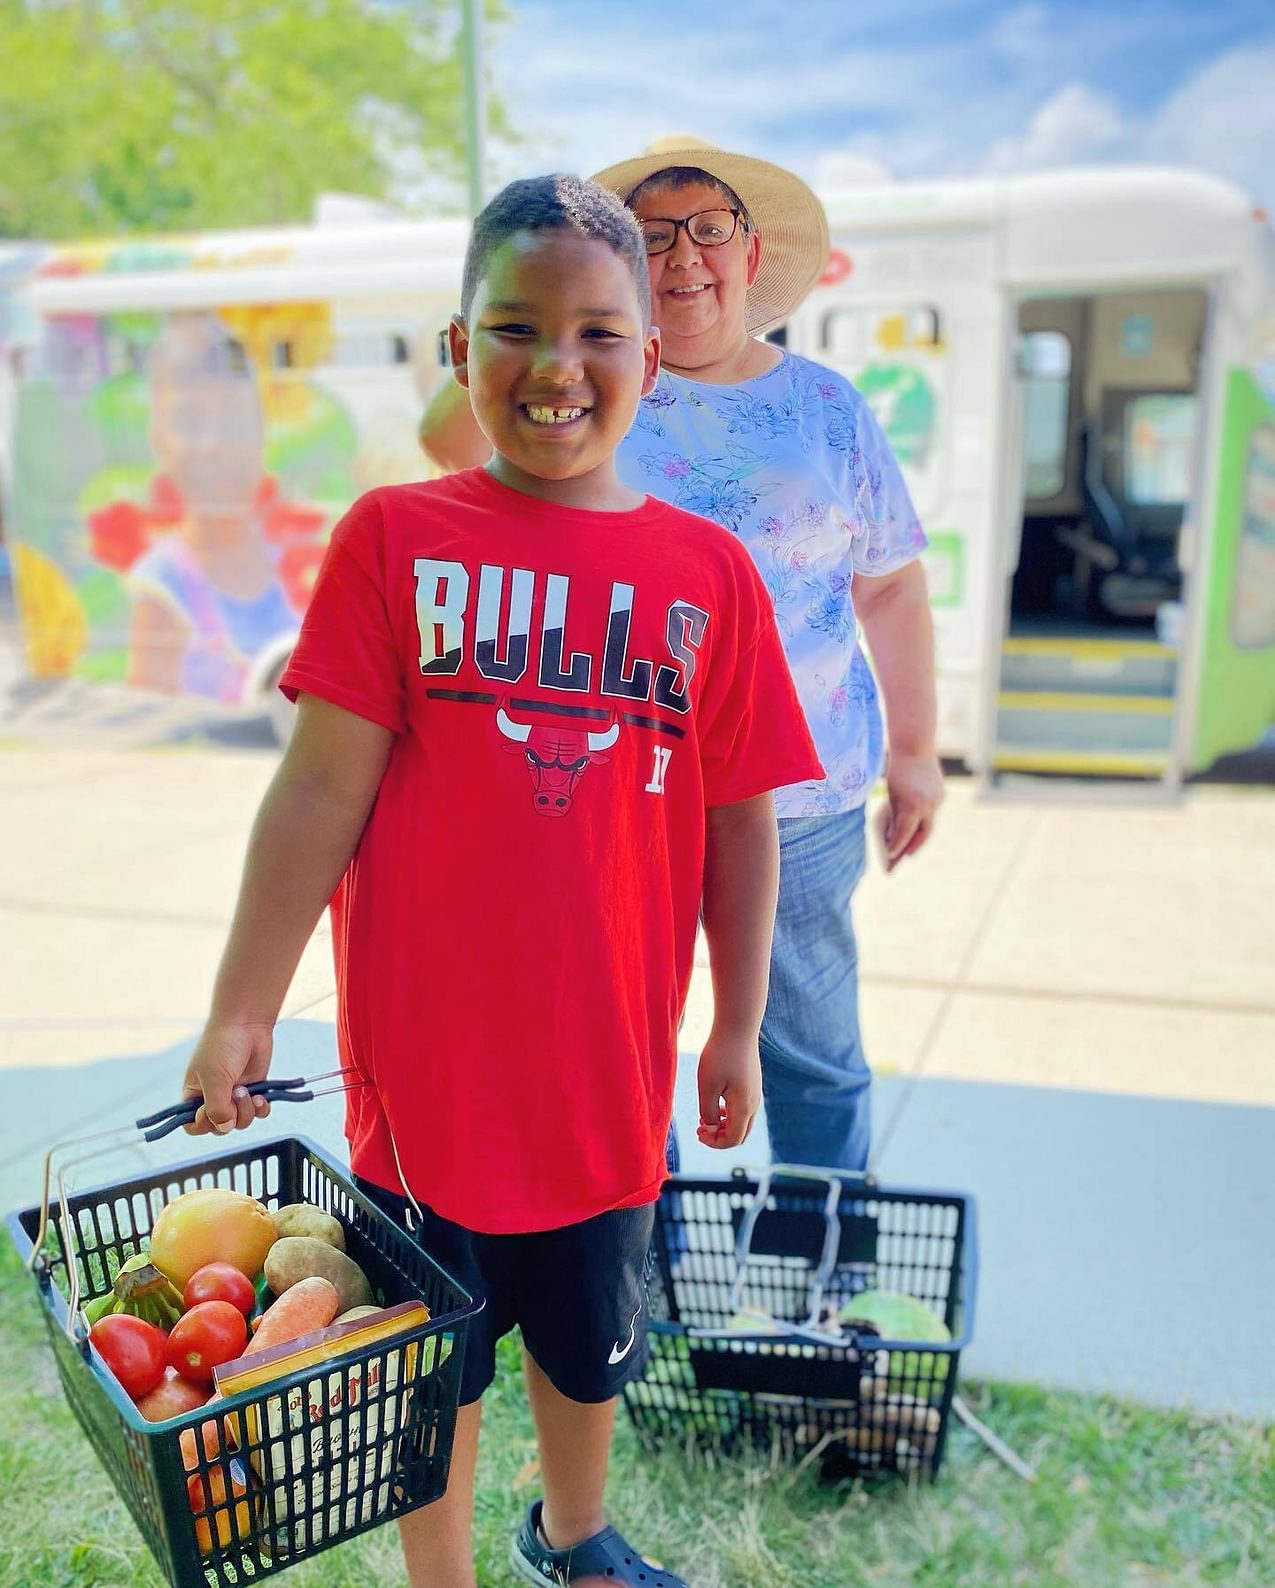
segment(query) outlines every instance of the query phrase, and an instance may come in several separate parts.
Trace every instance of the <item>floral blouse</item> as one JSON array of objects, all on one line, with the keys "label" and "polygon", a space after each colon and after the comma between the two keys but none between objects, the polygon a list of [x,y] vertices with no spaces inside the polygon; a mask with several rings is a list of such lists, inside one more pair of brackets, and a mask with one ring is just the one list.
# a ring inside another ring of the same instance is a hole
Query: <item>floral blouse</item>
[{"label": "floral blouse", "polygon": [[709,385],[663,371],[656,389],[640,403],[636,421],[618,451],[618,469],[626,484],[723,524],[742,538],[766,580],[798,692],[827,777],[775,791],[776,812],[781,818],[832,814],[862,806],[884,763],[884,737],[875,681],[858,642],[852,592],[855,577],[889,574],[918,556],[927,543],[890,445],[865,399],[844,376],[787,352],[772,371],[736,385]]}]

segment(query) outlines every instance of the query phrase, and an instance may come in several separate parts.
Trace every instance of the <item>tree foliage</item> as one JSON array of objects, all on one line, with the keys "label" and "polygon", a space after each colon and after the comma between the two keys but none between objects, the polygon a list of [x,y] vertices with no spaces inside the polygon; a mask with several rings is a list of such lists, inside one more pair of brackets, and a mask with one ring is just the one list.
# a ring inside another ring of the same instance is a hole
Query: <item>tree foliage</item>
[{"label": "tree foliage", "polygon": [[385,199],[406,179],[457,178],[463,167],[463,74],[457,39],[460,7],[456,0],[179,0],[0,0],[0,236],[56,237],[308,221],[318,192],[342,190]]}]

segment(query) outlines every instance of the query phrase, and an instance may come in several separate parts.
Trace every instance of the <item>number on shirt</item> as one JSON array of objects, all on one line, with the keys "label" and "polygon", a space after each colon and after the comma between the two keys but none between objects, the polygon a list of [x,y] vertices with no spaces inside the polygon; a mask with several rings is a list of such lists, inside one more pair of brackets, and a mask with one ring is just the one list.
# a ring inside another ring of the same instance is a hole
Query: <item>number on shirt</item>
[{"label": "number on shirt", "polygon": [[645,787],[645,791],[661,795],[665,793],[664,782],[665,775],[671,756],[671,749],[655,745],[653,749],[654,762],[651,780]]}]

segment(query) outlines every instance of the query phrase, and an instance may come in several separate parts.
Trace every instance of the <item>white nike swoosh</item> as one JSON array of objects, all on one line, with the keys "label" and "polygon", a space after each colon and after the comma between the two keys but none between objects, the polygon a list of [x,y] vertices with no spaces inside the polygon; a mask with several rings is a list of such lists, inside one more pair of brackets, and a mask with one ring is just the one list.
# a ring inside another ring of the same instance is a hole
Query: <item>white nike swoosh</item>
[{"label": "white nike swoosh", "polygon": [[640,1303],[631,1322],[629,1338],[623,1348],[616,1346],[612,1347],[608,1360],[609,1365],[616,1365],[624,1359],[632,1348],[635,1342],[635,1331],[636,1319],[642,1310]]}]

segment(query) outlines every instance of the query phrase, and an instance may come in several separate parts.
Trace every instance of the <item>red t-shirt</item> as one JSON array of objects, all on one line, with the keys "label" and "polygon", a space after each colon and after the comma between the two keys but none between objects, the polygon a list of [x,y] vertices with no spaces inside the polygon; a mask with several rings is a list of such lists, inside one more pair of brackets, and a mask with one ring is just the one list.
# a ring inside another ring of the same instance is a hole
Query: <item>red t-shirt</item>
[{"label": "red t-shirt", "polygon": [[443,1216],[484,1233],[552,1229],[658,1196],[674,1088],[677,1030],[688,986],[702,889],[706,809],[822,774],[781,650],[769,596],[745,549],[725,529],[651,498],[632,512],[601,513],[541,503],[473,470],[433,482],[379,489],[358,500],[335,531],[282,689],[309,692],[393,730],[397,737],[360,846],[332,903],[342,1062],[373,1082],[346,1099],[353,1169],[391,1190],[400,1186],[387,1120],[412,1194]]}]

